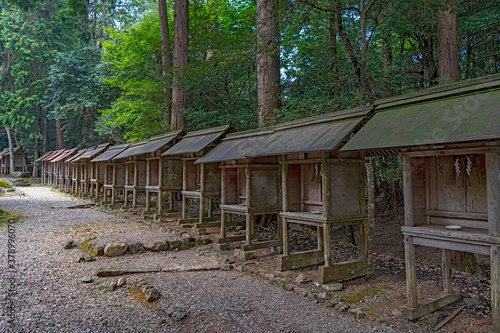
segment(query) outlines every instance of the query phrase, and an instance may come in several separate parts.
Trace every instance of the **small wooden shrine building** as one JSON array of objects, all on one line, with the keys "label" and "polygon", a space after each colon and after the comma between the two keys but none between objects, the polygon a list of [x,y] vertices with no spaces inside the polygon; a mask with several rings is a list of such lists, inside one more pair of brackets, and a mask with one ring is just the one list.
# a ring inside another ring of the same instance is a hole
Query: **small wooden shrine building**
[{"label": "small wooden shrine building", "polygon": [[60,191],[64,191],[71,186],[71,172],[70,174],[71,167],[71,163],[67,161],[71,159],[80,151],[77,148],[69,149],[64,153],[57,158],[52,161],[58,165],[56,166],[58,175],[57,186]]},{"label": "small wooden shrine building", "polygon": [[[268,214],[278,214],[281,206],[279,160],[278,156],[264,157],[258,157],[249,159],[245,157],[256,148],[262,145],[273,133],[273,127],[228,134],[217,146],[204,156],[196,161],[196,164],[220,163],[221,172],[221,233],[216,242],[222,249],[229,243],[239,241],[246,241],[239,256],[251,256],[248,252],[262,248],[282,246],[280,227],[279,232],[277,240],[259,242],[255,228],[256,216]],[[246,220],[246,234],[242,236],[228,236],[226,226],[232,219],[233,214],[245,216]],[[280,219],[277,215],[278,225],[280,225]]]},{"label": "small wooden shrine building", "polygon": [[[180,142],[161,155],[164,157],[173,157],[177,156],[182,158],[183,165],[182,172],[183,177],[182,202],[182,217],[179,221],[180,224],[196,223],[196,228],[204,232],[207,227],[220,227],[220,222],[213,222],[213,199],[220,199],[221,177],[221,172],[219,167],[219,163],[212,163],[194,164],[198,159],[219,143],[222,138],[228,133],[233,131],[232,126],[221,126],[219,127],[196,131],[187,133]],[[199,200],[199,212],[197,217],[188,217],[188,208],[189,200]],[[207,200],[208,202],[208,216],[205,216],[205,206]]]},{"label": "small wooden shrine building", "polygon": [[[130,146],[130,144],[125,144],[117,145],[109,147],[105,152],[90,161],[92,163],[104,163],[105,166],[104,171],[104,176],[102,188],[103,188],[103,200],[100,204],[109,204],[113,205],[117,203],[122,203],[118,199],[120,192],[123,194],[125,179],[125,159],[115,160],[111,160],[116,156],[122,152]],[[93,195],[95,199],[98,199],[98,193]],[[110,200],[108,203],[108,196]]]},{"label": "small wooden shrine building", "polygon": [[91,196],[91,189],[92,181],[91,183],[93,168],[95,166],[98,164],[89,162],[94,159],[104,152],[110,144],[106,143],[99,145],[88,148],[82,151],[78,154],[71,160],[72,166],[71,174],[72,180],[72,187],[71,192],[77,195],[84,197]]},{"label": "small wooden shrine building", "polygon": [[[451,259],[451,249],[491,256],[491,300],[493,329],[500,332],[500,75],[488,77],[431,89],[422,92],[381,101],[376,104],[376,114],[344,147],[343,151],[364,151],[370,155],[399,154],[403,161],[404,200],[405,206],[405,225],[402,230],[404,236],[407,288],[407,305],[403,312],[405,317],[413,320],[453,302],[458,298],[458,292],[453,290]],[[442,249],[442,264],[443,292],[420,303],[417,298],[417,288],[415,252],[416,245]]]},{"label": "small wooden shrine building", "polygon": [[[326,283],[365,275],[373,271],[372,264],[367,257],[367,216],[365,206],[365,157],[359,153],[341,153],[340,149],[359,128],[365,123],[372,107],[364,107],[285,123],[277,125],[269,139],[246,156],[253,158],[268,156],[280,156],[282,205],[281,212],[283,227],[283,254],[278,261],[278,269],[282,271],[314,265],[322,265],[319,269],[319,283]],[[351,262],[332,263],[331,234],[332,227],[349,226],[360,225],[360,258]],[[292,253],[290,250],[289,227],[291,223],[314,226],[318,233],[318,248],[310,251]]]},{"label": "small wooden shrine building", "polygon": [[43,184],[47,184],[48,182],[48,164],[47,159],[48,159],[56,153],[55,151],[50,151],[35,160],[35,163],[40,162],[41,162],[41,170],[40,174],[41,178],[41,183]]},{"label": "small wooden shrine building", "polygon": [[[26,153],[21,147],[16,147],[13,149],[14,155],[14,163],[15,171],[22,172],[28,172],[28,165]],[[5,150],[0,151],[0,174],[5,175],[11,173],[10,166],[10,153],[8,148],[3,149]]]},{"label": "small wooden shrine building", "polygon": [[[133,143],[126,149],[112,159],[113,161],[122,159],[126,159],[125,166],[124,203],[123,208],[130,208],[134,209],[138,208],[137,199],[138,191],[146,191],[146,187],[148,175],[148,156],[153,157],[161,155],[166,149],[170,148],[173,142],[180,139],[183,132],[181,131],[177,131],[169,133],[156,136],[144,141]],[[132,205],[129,205],[129,193],[132,193]]]},{"label": "small wooden shrine building", "polygon": [[[143,215],[150,214],[154,214],[155,219],[162,217],[178,217],[181,215],[175,211],[174,207],[175,193],[182,191],[182,160],[178,157],[162,157],[161,155],[170,148],[178,143],[182,138],[186,131],[182,131],[167,133],[151,139],[150,147],[146,157],[146,206],[142,213]],[[169,193],[169,209],[164,211],[163,204],[163,194]],[[151,198],[153,193],[156,194],[156,210],[151,212]]]},{"label": "small wooden shrine building", "polygon": [[55,160],[62,156],[69,151],[67,150],[69,149],[60,149],[54,154],[47,159],[48,171],[48,185],[55,187],[57,186],[59,178],[59,168],[58,170],[59,165]]}]

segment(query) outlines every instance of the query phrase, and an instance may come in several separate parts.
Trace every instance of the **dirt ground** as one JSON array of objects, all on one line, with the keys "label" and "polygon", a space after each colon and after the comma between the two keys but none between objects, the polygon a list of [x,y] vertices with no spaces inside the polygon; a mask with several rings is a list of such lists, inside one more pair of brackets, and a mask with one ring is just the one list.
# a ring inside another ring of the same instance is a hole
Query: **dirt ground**
[{"label": "dirt ground", "polygon": [[[488,280],[454,271],[454,287],[464,293],[461,300],[414,322],[401,318],[401,308],[406,304],[406,293],[403,242],[400,227],[402,223],[402,208],[377,211],[375,227],[370,240],[370,255],[376,271],[372,275],[343,282],[343,291],[327,292],[331,303],[343,302],[364,312],[364,319],[353,319],[352,315],[340,312],[317,301],[285,290],[286,285],[307,290],[311,293],[321,293],[325,290],[313,282],[317,280],[317,266],[282,272],[275,271],[277,254],[266,249],[255,251],[256,259],[242,260],[232,256],[232,251],[218,252],[213,249],[213,243],[187,251],[148,253],[113,258],[99,257],[93,262],[75,263],[74,257],[82,254],[78,249],[62,250],[62,245],[70,239],[79,242],[93,237],[108,241],[130,239],[137,236],[149,241],[157,235],[167,238],[179,232],[179,227],[166,223],[159,227],[151,222],[145,223],[136,215],[125,214],[116,209],[108,211],[101,209],[66,209],[67,206],[83,202],[38,185],[23,193],[21,189],[10,198],[0,197],[0,207],[13,210],[23,216],[19,224],[20,237],[37,233],[36,240],[31,235],[24,245],[30,250],[20,261],[26,276],[19,288],[22,296],[20,317],[27,322],[23,331],[130,332],[180,331],[185,332],[351,332],[370,331],[429,332],[445,318],[462,305],[467,306],[438,332],[488,332],[491,328],[489,300],[490,290]],[[219,261],[226,270],[202,272],[137,274],[126,276],[130,282],[148,278],[166,297],[152,305],[136,301],[125,288],[108,294],[99,290],[99,284],[107,282],[113,278],[94,278],[94,283],[89,285],[79,282],[83,275],[94,275],[98,268],[128,264],[143,265],[160,264],[164,265],[198,263],[207,259]],[[440,251],[419,247],[417,251],[418,266],[417,279],[420,299],[436,294],[441,290]],[[346,229],[334,230],[332,245],[334,260],[341,261],[356,258],[359,254],[358,247],[348,241]],[[311,249],[317,246],[316,230],[297,227],[291,231],[291,246],[294,251]],[[190,315],[179,324],[168,319],[164,312],[174,303],[188,311]],[[262,240],[276,238],[276,224],[256,226]],[[231,233],[243,232],[244,219],[236,219],[237,226]],[[210,240],[215,240],[219,229],[207,229]],[[310,281],[302,283],[295,281],[301,273]],[[197,207],[194,203],[190,208],[194,216]],[[0,330],[5,329],[5,322],[0,320]],[[241,244],[230,244],[231,251]],[[59,311],[63,306],[68,313]],[[480,258],[487,268],[485,258]],[[359,232],[355,229],[356,242]],[[46,196],[40,199],[39,192]]]}]

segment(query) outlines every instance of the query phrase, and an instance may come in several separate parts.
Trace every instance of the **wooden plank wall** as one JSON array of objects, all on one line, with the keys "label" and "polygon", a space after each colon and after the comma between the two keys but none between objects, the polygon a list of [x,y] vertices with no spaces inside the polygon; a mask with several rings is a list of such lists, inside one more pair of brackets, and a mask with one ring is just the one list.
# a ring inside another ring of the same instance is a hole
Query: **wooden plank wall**
[{"label": "wooden plank wall", "polygon": [[328,212],[330,216],[356,215],[365,213],[365,211],[361,211],[360,195],[360,182],[364,182],[366,180],[360,178],[361,175],[359,163],[352,163],[337,162],[333,163],[327,163],[330,171],[330,178],[331,180],[329,186],[333,200]]}]

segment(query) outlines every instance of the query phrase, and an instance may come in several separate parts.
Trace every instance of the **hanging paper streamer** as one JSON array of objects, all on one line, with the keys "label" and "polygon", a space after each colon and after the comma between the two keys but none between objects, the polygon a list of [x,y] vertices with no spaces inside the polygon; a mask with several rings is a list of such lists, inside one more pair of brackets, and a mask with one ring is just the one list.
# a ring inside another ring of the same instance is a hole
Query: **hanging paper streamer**
[{"label": "hanging paper streamer", "polygon": [[472,170],[472,160],[470,156],[467,156],[466,169],[467,175],[470,175]]},{"label": "hanging paper streamer", "polygon": [[460,160],[461,159],[457,157],[455,160],[454,166],[455,166],[456,175],[459,176],[461,172]]}]

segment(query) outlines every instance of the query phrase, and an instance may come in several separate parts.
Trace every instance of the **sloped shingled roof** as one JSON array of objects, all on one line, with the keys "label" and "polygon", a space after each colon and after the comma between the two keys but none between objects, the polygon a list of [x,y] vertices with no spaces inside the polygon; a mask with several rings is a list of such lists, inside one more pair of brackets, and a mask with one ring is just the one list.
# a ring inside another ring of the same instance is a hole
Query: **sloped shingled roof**
[{"label": "sloped shingled roof", "polygon": [[271,135],[273,133],[274,127],[260,129],[247,131],[228,134],[216,147],[195,162],[196,164],[201,163],[211,163],[232,160],[244,159],[250,153],[263,144]]},{"label": "sloped shingled roof", "polygon": [[199,152],[226,134],[233,131],[232,126],[226,125],[228,126],[223,126],[187,133],[180,142],[175,145],[164,153],[163,152],[162,156],[168,156],[184,154],[189,153],[195,153]]},{"label": "sloped shingled roof", "polygon": [[132,144],[125,150],[113,158],[113,160],[118,159],[150,153],[151,153],[168,145],[175,139],[181,136],[185,132],[181,131],[172,132],[158,136],[153,137],[147,140],[137,142]]},{"label": "sloped shingled roof", "polygon": [[427,90],[418,93],[380,101],[375,105],[376,115],[343,147],[342,151],[371,151],[431,145],[436,145],[494,140],[500,139],[500,74],[484,78]]},{"label": "sloped shingled roof", "polygon": [[351,110],[343,111],[325,115],[289,122],[277,125],[271,137],[261,145],[247,155],[248,157],[278,155],[289,153],[314,152],[329,151],[333,150],[339,146],[348,135],[352,133],[371,111],[373,107],[364,107]]},{"label": "sloped shingled roof", "polygon": [[109,147],[108,150],[103,153],[96,158],[90,161],[91,162],[97,162],[106,161],[110,160],[117,155],[127,148],[128,148],[130,144],[126,143],[128,144],[123,144]]}]

